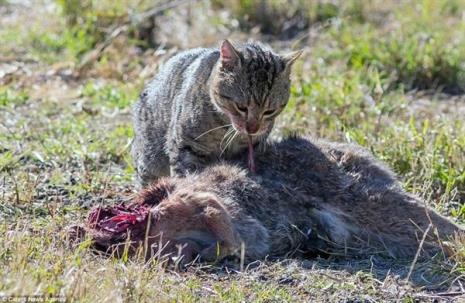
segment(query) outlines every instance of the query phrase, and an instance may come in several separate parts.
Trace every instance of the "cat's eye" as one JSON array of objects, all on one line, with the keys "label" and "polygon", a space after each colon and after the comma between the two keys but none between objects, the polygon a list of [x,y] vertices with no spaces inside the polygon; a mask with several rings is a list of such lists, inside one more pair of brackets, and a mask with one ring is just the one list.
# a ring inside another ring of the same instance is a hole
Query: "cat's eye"
[{"label": "cat's eye", "polygon": [[246,113],[247,111],[247,107],[240,106],[236,104],[236,107],[239,112]]},{"label": "cat's eye", "polygon": [[263,113],[264,116],[269,116],[273,115],[276,111],[275,109],[273,110],[268,110]]}]

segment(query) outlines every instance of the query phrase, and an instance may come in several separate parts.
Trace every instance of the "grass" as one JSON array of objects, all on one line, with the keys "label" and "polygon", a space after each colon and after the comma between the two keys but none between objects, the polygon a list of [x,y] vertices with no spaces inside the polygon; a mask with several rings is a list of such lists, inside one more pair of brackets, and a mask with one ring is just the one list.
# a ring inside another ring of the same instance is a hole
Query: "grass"
[{"label": "grass", "polygon": [[[269,42],[277,49],[304,48],[304,55],[294,68],[291,101],[277,123],[276,134],[301,133],[364,145],[394,169],[407,189],[421,196],[429,204],[458,222],[465,222],[465,100],[463,83],[465,78],[464,22],[465,2],[424,0],[412,5],[389,0],[322,2],[292,1],[288,9],[280,1],[270,1],[270,15],[259,15],[259,1],[199,2],[190,5],[191,14],[203,13],[209,20],[186,17],[186,6],[182,5],[157,17],[164,31],[156,31],[159,50],[151,49],[136,27],[117,37],[85,71],[77,70],[81,60],[105,39],[113,25],[150,6],[142,0],[137,7],[132,2],[88,1],[35,2],[32,7],[0,1],[0,196],[0,296],[40,294],[65,297],[72,301],[149,301],[151,297],[163,301],[265,302],[302,301],[394,301],[433,300],[437,289],[444,292],[454,279],[465,273],[464,240],[453,242],[456,254],[451,261],[435,260],[416,266],[421,274],[437,280],[425,284],[417,274],[408,284],[404,279],[410,264],[386,266],[380,260],[289,260],[256,264],[243,272],[218,268],[212,265],[195,266],[183,271],[164,270],[161,264],[98,257],[88,250],[88,242],[70,250],[64,238],[66,226],[83,219],[89,207],[98,203],[112,203],[127,200],[133,195],[132,177],[134,172],[129,147],[133,134],[130,108],[142,86],[168,57],[183,47],[215,44],[227,34],[241,40],[253,35]],[[187,28],[194,41],[185,36],[187,46],[168,33]],[[279,34],[289,17],[303,22],[285,35]],[[272,28],[264,29],[270,20],[276,20]]]}]

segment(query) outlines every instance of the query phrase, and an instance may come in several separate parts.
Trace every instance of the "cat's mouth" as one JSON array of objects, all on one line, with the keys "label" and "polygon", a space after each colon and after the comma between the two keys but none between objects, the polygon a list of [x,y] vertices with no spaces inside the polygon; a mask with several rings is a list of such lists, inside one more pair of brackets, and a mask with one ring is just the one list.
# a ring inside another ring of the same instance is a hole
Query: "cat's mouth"
[{"label": "cat's mouth", "polygon": [[259,128],[250,130],[252,129],[247,130],[247,128],[242,126],[235,123],[232,123],[233,128],[238,132],[241,134],[249,136],[256,137],[260,136],[266,133],[266,129]]},{"label": "cat's mouth", "polygon": [[233,119],[232,124],[233,128],[239,133],[247,136],[248,154],[247,160],[249,171],[254,174],[256,170],[254,158],[254,139],[262,133],[258,127],[258,129],[255,133],[251,134],[248,132],[246,128],[234,122],[234,120]]}]

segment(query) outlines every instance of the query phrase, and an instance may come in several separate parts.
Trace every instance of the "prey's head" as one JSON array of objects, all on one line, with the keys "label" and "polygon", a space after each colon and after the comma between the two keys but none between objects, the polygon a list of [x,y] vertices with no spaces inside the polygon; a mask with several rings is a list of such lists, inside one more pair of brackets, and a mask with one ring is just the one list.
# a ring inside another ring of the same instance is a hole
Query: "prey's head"
[{"label": "prey's head", "polygon": [[230,254],[238,245],[237,237],[232,224],[230,215],[222,204],[220,199],[211,193],[197,192],[193,192],[189,190],[180,190],[164,200],[151,211],[153,223],[150,229],[150,242],[158,255],[165,255],[171,258],[176,257],[182,257],[183,262],[189,262],[198,257],[206,261],[212,261],[216,259],[220,259]]}]

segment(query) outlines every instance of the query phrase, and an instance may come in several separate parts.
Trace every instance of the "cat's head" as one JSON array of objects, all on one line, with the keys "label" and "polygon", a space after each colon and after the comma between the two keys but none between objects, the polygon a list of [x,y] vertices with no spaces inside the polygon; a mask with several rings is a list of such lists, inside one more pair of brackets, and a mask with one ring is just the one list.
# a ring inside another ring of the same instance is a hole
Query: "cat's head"
[{"label": "cat's head", "polygon": [[243,134],[258,135],[267,133],[273,126],[275,118],[281,113],[288,101],[290,92],[290,70],[293,63],[300,56],[301,51],[295,52],[285,55],[278,55],[271,50],[257,43],[247,43],[237,50],[228,40],[221,42],[219,62],[214,72],[210,89],[210,94],[215,105],[230,118],[234,128]]}]

